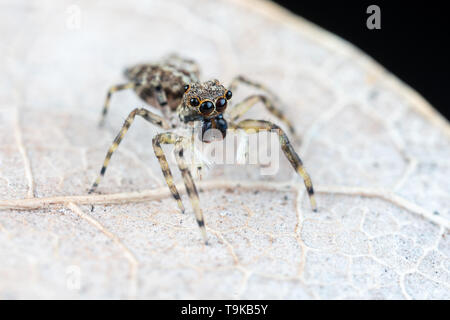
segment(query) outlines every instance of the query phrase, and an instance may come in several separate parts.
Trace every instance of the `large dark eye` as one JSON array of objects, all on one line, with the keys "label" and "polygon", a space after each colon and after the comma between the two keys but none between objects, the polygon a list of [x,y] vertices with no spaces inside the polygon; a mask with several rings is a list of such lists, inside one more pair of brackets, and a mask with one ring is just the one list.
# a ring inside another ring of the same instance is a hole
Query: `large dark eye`
[{"label": "large dark eye", "polygon": [[214,109],[214,104],[210,101],[206,101],[202,103],[199,110],[200,110],[201,114],[206,115],[208,115],[212,113]]},{"label": "large dark eye", "polygon": [[227,104],[227,100],[223,98],[219,98],[216,102],[216,110],[219,112],[223,112],[226,108]]},{"label": "large dark eye", "polygon": [[190,102],[190,105],[195,107],[199,105],[199,100],[196,98],[191,98],[189,102]]},{"label": "large dark eye", "polygon": [[188,84],[184,86],[184,92],[187,92],[189,90],[190,86],[190,84],[189,86]]},{"label": "large dark eye", "polygon": [[229,100],[232,98],[232,92],[229,90],[228,90],[225,95],[226,99]]}]

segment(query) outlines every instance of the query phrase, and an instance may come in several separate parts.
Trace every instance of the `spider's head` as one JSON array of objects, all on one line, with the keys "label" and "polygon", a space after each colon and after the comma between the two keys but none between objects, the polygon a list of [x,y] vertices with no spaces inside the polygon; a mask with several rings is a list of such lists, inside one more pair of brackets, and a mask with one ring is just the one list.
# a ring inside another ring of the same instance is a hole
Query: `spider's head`
[{"label": "spider's head", "polygon": [[216,129],[221,132],[221,137],[225,139],[227,127],[228,128],[226,120],[223,118],[223,114],[227,107],[228,101],[231,99],[232,95],[231,91],[226,89],[218,80],[212,80],[202,83],[193,83],[189,84],[184,87],[185,92],[184,93],[182,103],[184,111],[186,112],[185,119],[195,119],[203,121],[201,139],[205,142],[210,142],[221,138],[213,135],[215,134],[204,134],[211,129]]},{"label": "spider's head", "polygon": [[224,112],[230,99],[231,99],[232,95],[231,91],[227,90],[218,80],[211,80],[201,83],[193,83],[189,84],[184,87],[185,91],[182,102],[187,109],[205,119],[210,119],[216,117]]}]

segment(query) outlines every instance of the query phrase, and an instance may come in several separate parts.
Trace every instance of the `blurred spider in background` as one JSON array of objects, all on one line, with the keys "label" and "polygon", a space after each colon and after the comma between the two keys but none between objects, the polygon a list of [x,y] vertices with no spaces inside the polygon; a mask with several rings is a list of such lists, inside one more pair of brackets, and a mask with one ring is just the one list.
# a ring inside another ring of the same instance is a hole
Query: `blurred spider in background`
[{"label": "blurred spider in background", "polygon": [[[235,77],[228,89],[217,80],[211,80],[204,82],[199,82],[199,68],[194,61],[174,55],[170,55],[159,63],[147,64],[139,64],[125,70],[124,74],[128,80],[127,83],[114,86],[109,89],[99,125],[103,125],[108,111],[112,94],[120,90],[133,89],[139,97],[150,105],[160,108],[162,117],[144,108],[137,108],[130,112],[123,125],[108,151],[99,175],[88,192],[91,193],[95,191],[106,170],[112,156],[137,115],[153,124],[166,130],[153,137],[152,144],[167,184],[180,209],[184,213],[185,209],[173,180],[173,177],[161,144],[170,144],[174,145],[175,158],[182,177],[204,240],[207,245],[207,237],[203,214],[200,206],[198,192],[185,158],[184,152],[192,144],[192,140],[176,133],[176,128],[189,126],[198,120],[201,124],[201,141],[205,143],[213,141],[205,135],[211,128],[221,133],[221,139],[225,138],[228,129],[241,129],[249,133],[256,133],[262,131],[273,131],[278,134],[281,148],[294,169],[303,178],[313,211],[317,211],[312,182],[302,163],[300,158],[293,148],[285,132],[277,125],[271,122],[263,120],[246,120],[238,121],[250,108],[259,102],[263,103],[269,112],[285,124],[292,134],[295,134],[294,128],[290,122],[274,104],[278,100],[275,95],[262,85],[249,80],[242,76]],[[232,97],[232,91],[241,83],[263,90],[268,95],[252,95],[236,105],[226,113],[228,105]]]}]

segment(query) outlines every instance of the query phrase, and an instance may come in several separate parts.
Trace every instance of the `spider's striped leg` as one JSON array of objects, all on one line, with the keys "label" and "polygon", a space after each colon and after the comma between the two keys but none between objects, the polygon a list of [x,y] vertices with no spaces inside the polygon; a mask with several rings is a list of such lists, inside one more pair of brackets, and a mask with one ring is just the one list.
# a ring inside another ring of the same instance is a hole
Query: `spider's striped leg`
[{"label": "spider's striped leg", "polygon": [[133,122],[137,114],[146,120],[156,125],[166,129],[170,127],[165,120],[161,117],[143,108],[136,108],[129,114],[122,127],[120,131],[114,140],[106,155],[104,162],[99,175],[93,184],[89,192],[90,193],[94,192],[98,185],[101,179],[104,175],[112,155],[119,145],[124,136]]},{"label": "spider's striped leg", "polygon": [[251,133],[263,131],[274,131],[278,134],[281,147],[285,155],[293,167],[301,177],[302,177],[309,196],[310,201],[313,211],[317,211],[317,207],[314,195],[313,185],[311,179],[309,175],[306,171],[300,158],[292,146],[288,138],[282,129],[278,126],[268,121],[260,120],[244,120],[236,124],[232,125],[233,128],[238,129],[242,129],[246,131]]},{"label": "spider's striped leg", "polygon": [[110,104],[111,97],[114,92],[120,91],[122,90],[135,88],[138,85],[134,82],[129,82],[129,83],[112,86],[108,91],[104,105],[99,123],[99,126],[103,126],[105,121],[105,120]]},{"label": "spider's striped leg", "polygon": [[170,169],[166,158],[163,149],[161,148],[161,144],[175,144],[176,139],[176,135],[172,133],[162,133],[155,136],[152,141],[154,152],[158,160],[166,182],[168,186],[182,213],[184,213],[185,209],[182,203],[181,198],[173,180],[173,176]]},{"label": "spider's striped leg", "polygon": [[184,208],[175,185],[174,184],[172,174],[168,165],[167,161],[160,144],[175,144],[175,150],[174,150],[177,163],[182,175],[188,195],[190,199],[201,233],[206,245],[207,243],[207,238],[203,215],[201,208],[200,208],[198,192],[196,188],[195,184],[184,157],[184,149],[183,142],[180,137],[173,133],[168,132],[159,134],[153,138],[153,144],[156,155],[160,163],[162,171],[165,177],[166,182],[168,186],[181,209],[184,213]]},{"label": "spider's striped leg", "polygon": [[252,87],[256,88],[265,92],[275,100],[279,100],[277,96],[270,90],[265,86],[264,85],[249,79],[241,75],[237,75],[239,76],[234,77],[229,87],[230,90],[232,91],[236,90],[238,85],[241,83],[245,84]]},{"label": "spider's striped leg", "polygon": [[274,105],[273,100],[263,95],[252,95],[247,98],[243,101],[239,103],[233,108],[229,111],[231,121],[235,122],[236,120],[240,118],[251,108],[258,102],[262,102],[265,106],[267,110],[285,124],[289,130],[291,134],[295,136],[295,131],[294,127],[291,122],[284,114],[281,110]]},{"label": "spider's striped leg", "polygon": [[183,146],[182,141],[178,141],[176,144],[174,152],[175,152],[175,156],[185,184],[186,190],[191,201],[192,207],[194,211],[197,222],[206,245],[208,244],[206,231],[203,214],[199,202],[199,196],[194,181],[186,163],[184,156],[184,150]]}]

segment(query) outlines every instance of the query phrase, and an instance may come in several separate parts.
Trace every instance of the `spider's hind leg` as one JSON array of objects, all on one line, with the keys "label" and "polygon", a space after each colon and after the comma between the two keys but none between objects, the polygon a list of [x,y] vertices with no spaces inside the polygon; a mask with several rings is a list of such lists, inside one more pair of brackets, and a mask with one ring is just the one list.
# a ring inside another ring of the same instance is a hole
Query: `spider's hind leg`
[{"label": "spider's hind leg", "polygon": [[283,130],[278,126],[268,121],[260,120],[244,120],[232,126],[233,128],[238,129],[242,129],[248,132],[253,133],[263,131],[269,131],[274,130],[278,134],[281,147],[286,157],[289,161],[298,174],[303,178],[304,182],[310,201],[312,210],[317,212],[317,206],[314,194],[314,191],[311,179],[309,175],[305,169],[302,162],[300,158],[292,146],[288,138]]}]

